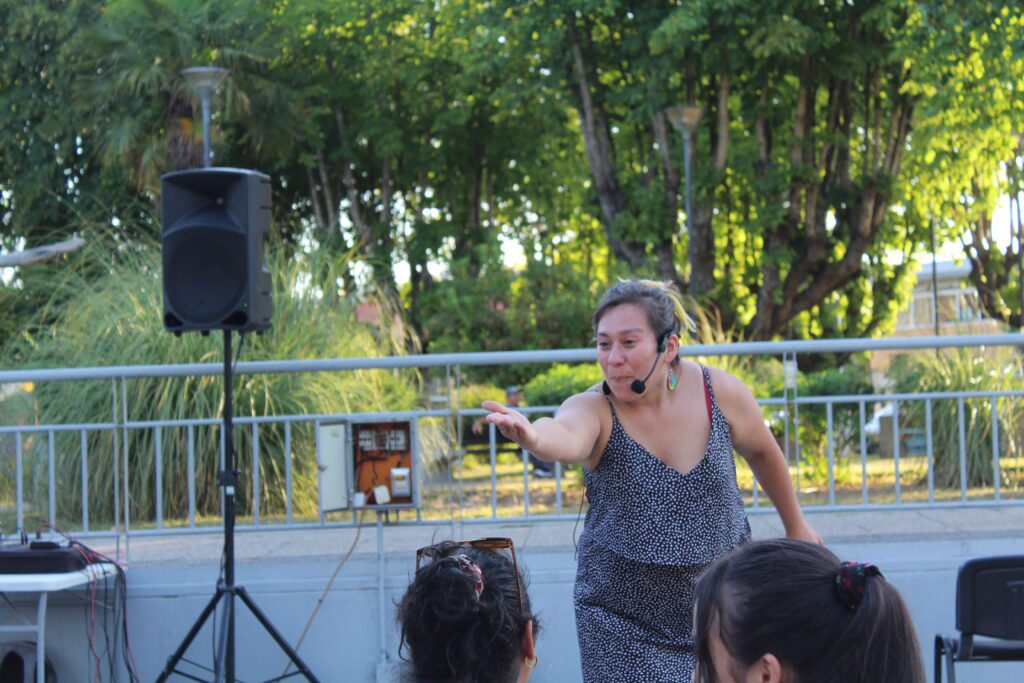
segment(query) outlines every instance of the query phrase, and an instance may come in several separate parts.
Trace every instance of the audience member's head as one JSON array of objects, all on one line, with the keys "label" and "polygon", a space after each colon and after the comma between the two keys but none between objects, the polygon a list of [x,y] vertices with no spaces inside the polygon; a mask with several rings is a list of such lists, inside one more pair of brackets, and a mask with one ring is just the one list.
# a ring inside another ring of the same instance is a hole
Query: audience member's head
[{"label": "audience member's head", "polygon": [[713,563],[697,583],[695,615],[696,683],[925,683],[919,646],[908,611],[899,593],[872,564],[840,562],[833,553],[815,544],[785,539],[749,543]]},{"label": "audience member's head", "polygon": [[483,539],[464,543],[446,541],[420,550],[417,554],[417,570],[414,578],[398,606],[398,620],[401,626],[402,643],[407,645],[418,680],[464,683],[510,683],[526,680],[538,661],[534,648],[534,639],[539,630],[509,539]]}]

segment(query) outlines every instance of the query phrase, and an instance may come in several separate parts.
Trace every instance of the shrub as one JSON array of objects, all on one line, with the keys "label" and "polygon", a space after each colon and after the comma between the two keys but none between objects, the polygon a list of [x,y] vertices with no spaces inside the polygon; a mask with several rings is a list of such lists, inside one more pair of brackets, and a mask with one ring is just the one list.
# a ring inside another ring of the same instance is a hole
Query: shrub
[{"label": "shrub", "polygon": [[557,406],[572,395],[582,392],[603,380],[603,375],[600,366],[595,363],[572,365],[558,363],[530,380],[523,389],[526,404],[533,406]]},{"label": "shrub", "polygon": [[[177,338],[163,331],[159,249],[144,246],[136,250],[119,252],[106,277],[92,282],[58,310],[55,323],[34,336],[22,336],[4,351],[3,358],[31,358],[24,367],[111,366],[141,364],[205,363],[222,361],[222,336],[189,334]],[[388,315],[380,330],[355,322],[353,305],[310,283],[311,264],[267,250],[275,285],[273,327],[262,336],[244,336],[241,360],[302,359],[403,354],[403,343]],[[410,409],[417,403],[417,375],[412,371],[364,370],[340,373],[257,374],[235,375],[234,412],[237,417],[382,411]],[[129,422],[221,417],[223,386],[221,375],[130,379],[124,383]],[[112,416],[111,381],[37,382],[33,420],[46,424],[110,423]],[[88,431],[90,518],[111,521],[115,472],[111,457],[122,458],[121,431]],[[155,513],[155,430],[149,428],[128,430],[130,513],[133,520],[153,520]],[[161,431],[163,515],[181,519],[187,512],[187,429],[166,427]],[[259,429],[261,511],[271,514],[285,510],[284,426],[268,425]],[[196,511],[200,514],[219,514],[220,499],[216,479],[220,455],[220,426],[195,428]],[[295,425],[292,439],[293,513],[314,514],[317,509],[317,474],[312,427]],[[60,518],[77,519],[81,509],[81,489],[79,433],[58,434],[56,473]],[[237,497],[241,514],[252,501],[252,427],[236,425],[234,437],[237,468],[242,472]],[[25,446],[35,469],[27,474],[36,485],[35,500],[46,499],[46,437]],[[320,281],[335,282],[330,266]],[[122,384],[115,382],[119,399]]]},{"label": "shrub", "polygon": [[[855,357],[844,365],[803,375],[800,384],[800,394],[804,396],[848,396],[873,393],[873,388],[870,381],[870,370],[863,359]],[[828,434],[826,405],[802,405],[800,412],[800,428],[801,460],[805,466],[801,473],[815,483],[828,483],[828,459],[827,446]],[[840,461],[838,456],[860,442],[859,410],[849,404],[835,404],[833,412],[833,451],[836,457],[834,475],[839,484],[852,482],[852,474],[846,464]]]},{"label": "shrub", "polygon": [[[997,347],[984,349],[984,355],[976,355],[969,349],[947,349],[938,354],[901,355],[896,358],[890,372],[895,391],[903,393],[958,391],[1006,391],[1019,389],[1022,357],[1016,348]],[[991,399],[985,398],[964,400],[964,417],[968,486],[989,486],[993,484]],[[934,478],[936,487],[956,487],[960,484],[959,409],[957,400],[934,400],[932,406]],[[1020,398],[1001,398],[998,403],[997,417],[999,438],[998,451],[1002,457],[1017,458],[1022,456],[1021,429],[1024,424],[1024,406]],[[921,400],[900,404],[900,426],[924,428],[924,405]]]}]

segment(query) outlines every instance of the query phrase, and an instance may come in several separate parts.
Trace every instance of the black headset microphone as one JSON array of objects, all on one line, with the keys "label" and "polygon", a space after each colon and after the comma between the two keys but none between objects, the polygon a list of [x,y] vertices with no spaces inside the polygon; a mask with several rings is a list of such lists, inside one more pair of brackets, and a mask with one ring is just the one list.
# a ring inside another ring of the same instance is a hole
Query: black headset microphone
[{"label": "black headset microphone", "polygon": [[[660,360],[660,355],[665,351],[665,344],[667,333],[659,338],[658,347],[658,354],[652,367],[645,378],[642,380],[636,379],[631,383],[630,388],[633,392],[639,395],[643,394],[646,390],[646,383],[653,374]],[[606,396],[611,395],[612,391],[606,380],[602,384],[602,391]]]}]

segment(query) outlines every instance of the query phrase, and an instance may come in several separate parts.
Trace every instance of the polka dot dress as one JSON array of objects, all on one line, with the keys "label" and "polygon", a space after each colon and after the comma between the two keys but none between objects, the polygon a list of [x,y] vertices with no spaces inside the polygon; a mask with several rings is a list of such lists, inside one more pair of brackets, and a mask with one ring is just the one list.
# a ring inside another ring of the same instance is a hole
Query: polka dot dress
[{"label": "polka dot dress", "polygon": [[613,682],[690,681],[694,665],[692,627],[694,581],[711,561],[750,538],[750,530],[737,485],[730,427],[715,401],[707,368],[702,369],[711,416],[711,432],[705,455],[691,471],[683,474],[663,463],[624,430],[612,406],[613,429],[597,468],[584,471],[589,507],[580,541],[574,600],[584,682]]}]

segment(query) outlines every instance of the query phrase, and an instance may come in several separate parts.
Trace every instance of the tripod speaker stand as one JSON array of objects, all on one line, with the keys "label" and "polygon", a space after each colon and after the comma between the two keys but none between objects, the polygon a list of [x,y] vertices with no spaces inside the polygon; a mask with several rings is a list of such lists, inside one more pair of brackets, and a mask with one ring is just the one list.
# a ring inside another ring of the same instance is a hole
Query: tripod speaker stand
[{"label": "tripod speaker stand", "polygon": [[162,179],[164,326],[170,332],[201,331],[204,335],[215,329],[223,330],[224,380],[223,436],[224,442],[224,466],[217,479],[223,490],[224,570],[214,593],[157,680],[162,683],[173,673],[201,682],[195,675],[176,670],[186,651],[222,600],[224,615],[221,631],[215,634],[217,649],[213,665],[214,683],[235,683],[235,600],[240,600],[296,667],[295,673],[268,679],[272,682],[299,675],[314,683],[319,681],[259,608],[243,586],[235,584],[234,534],[236,514],[235,489],[239,472],[235,471],[232,426],[232,330],[261,332],[271,326],[271,284],[263,249],[270,227],[270,178],[255,171],[210,167],[166,174]]},{"label": "tripod speaker stand", "polygon": [[[215,658],[214,681],[235,682],[235,598],[239,598],[262,626],[294,664],[297,670],[287,676],[300,675],[313,682],[319,681],[303,661],[278,632],[266,616],[255,603],[244,587],[235,584],[234,559],[235,491],[237,473],[234,469],[232,429],[232,380],[231,357],[231,330],[224,330],[224,401],[223,424],[225,447],[225,467],[220,473],[219,482],[224,492],[224,576],[218,583],[214,594],[175,652],[169,659],[163,672],[157,680],[162,683],[173,673],[190,645],[222,599],[225,601],[225,618],[222,631],[217,639],[220,656]],[[282,680],[278,677],[269,680]]]}]

